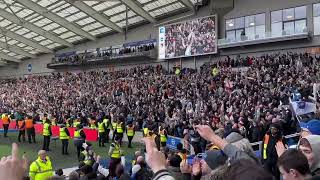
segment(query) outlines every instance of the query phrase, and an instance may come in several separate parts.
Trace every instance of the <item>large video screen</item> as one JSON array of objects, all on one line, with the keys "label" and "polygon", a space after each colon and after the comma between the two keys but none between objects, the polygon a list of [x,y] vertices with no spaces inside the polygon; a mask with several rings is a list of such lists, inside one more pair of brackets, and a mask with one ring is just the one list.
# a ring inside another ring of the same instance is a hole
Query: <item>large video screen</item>
[{"label": "large video screen", "polygon": [[204,17],[187,21],[177,23],[159,27],[159,59],[166,59],[183,57],[194,56],[217,53],[217,22],[216,16],[207,16],[209,17]]}]

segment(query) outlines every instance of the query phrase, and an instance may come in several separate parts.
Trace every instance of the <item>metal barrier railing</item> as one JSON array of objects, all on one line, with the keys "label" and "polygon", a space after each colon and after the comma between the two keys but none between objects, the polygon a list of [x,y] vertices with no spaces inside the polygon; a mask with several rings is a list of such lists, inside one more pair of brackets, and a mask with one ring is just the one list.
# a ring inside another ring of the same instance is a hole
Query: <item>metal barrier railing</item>
[{"label": "metal barrier railing", "polygon": [[[250,143],[254,150],[255,149],[257,149],[253,147],[259,146],[258,150],[261,151],[261,145],[262,141],[257,141],[259,142]],[[300,135],[300,133],[293,133],[295,134],[291,134],[284,137],[286,139],[294,138],[295,137],[299,137]]]}]

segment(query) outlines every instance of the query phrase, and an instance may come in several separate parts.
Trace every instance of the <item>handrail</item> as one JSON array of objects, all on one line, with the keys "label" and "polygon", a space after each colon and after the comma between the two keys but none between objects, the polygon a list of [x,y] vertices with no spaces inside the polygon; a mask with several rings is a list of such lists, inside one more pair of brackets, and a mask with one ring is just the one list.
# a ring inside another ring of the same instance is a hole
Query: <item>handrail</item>
[{"label": "handrail", "polygon": [[[285,138],[287,139],[295,137],[300,136],[300,133],[293,133],[295,134],[291,134],[284,137]],[[253,146],[259,145],[263,142],[261,141],[257,141],[259,142],[250,143],[252,147]]]},{"label": "handrail", "polygon": [[290,37],[291,36],[303,35],[308,34],[308,31],[306,29],[301,32],[289,32],[283,31],[279,33],[275,34],[274,33],[269,31],[270,32],[265,32],[261,34],[258,34],[254,36],[243,35],[240,39],[228,39],[226,38],[218,39],[218,45],[223,45],[237,43],[252,41],[259,40],[264,40],[272,38]]}]

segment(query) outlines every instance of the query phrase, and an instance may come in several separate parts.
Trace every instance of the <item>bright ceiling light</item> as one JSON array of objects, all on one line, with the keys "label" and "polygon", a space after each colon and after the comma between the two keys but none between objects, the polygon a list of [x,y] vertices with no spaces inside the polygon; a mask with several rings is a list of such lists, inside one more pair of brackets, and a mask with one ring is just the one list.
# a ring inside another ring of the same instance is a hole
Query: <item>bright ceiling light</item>
[{"label": "bright ceiling light", "polygon": [[288,15],[287,18],[288,19],[292,19],[294,17],[292,15]]},{"label": "bright ceiling light", "polygon": [[229,26],[231,26],[231,27],[235,25],[232,23],[230,23]]},{"label": "bright ceiling light", "polygon": [[254,26],[255,24],[256,23],[252,22],[251,21],[250,26]]}]

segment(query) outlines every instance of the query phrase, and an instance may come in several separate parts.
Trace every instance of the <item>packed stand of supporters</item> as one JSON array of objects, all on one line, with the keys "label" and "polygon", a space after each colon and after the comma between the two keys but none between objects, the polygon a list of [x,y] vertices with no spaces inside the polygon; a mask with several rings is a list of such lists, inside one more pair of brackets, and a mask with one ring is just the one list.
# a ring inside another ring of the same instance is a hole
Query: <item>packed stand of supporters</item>
[{"label": "packed stand of supporters", "polygon": [[182,56],[189,56],[194,55],[205,54],[215,52],[216,49],[215,44],[215,40],[216,34],[215,27],[216,27],[214,17],[206,17],[208,18],[198,19],[194,20],[176,24],[171,24],[173,25],[166,26],[166,36],[165,40],[166,50],[166,58],[170,58]]},{"label": "packed stand of supporters", "polygon": [[[285,180],[318,180],[320,177],[320,135],[302,134],[296,148],[290,149],[289,150],[281,135],[281,131],[275,130],[273,125],[268,133],[270,137],[270,143],[268,143],[266,153],[270,158],[260,160],[255,156],[250,143],[237,132],[233,132],[224,139],[214,133],[211,127],[207,125],[197,125],[193,127],[201,137],[214,145],[204,153],[190,156],[180,143],[177,146],[178,150],[174,152],[169,151],[166,147],[157,148],[156,142],[153,137],[144,137],[146,154],[136,151],[131,170],[125,169],[122,163],[118,162],[113,170],[110,163],[109,169],[102,166],[100,156],[95,154],[93,149],[90,144],[86,143],[83,150],[88,153],[83,161],[80,161],[79,168],[71,172],[67,177],[63,174],[63,170],[57,169],[54,173],[50,158],[44,150],[38,151],[38,159],[30,164],[30,168],[27,158],[19,158],[18,148],[16,144],[12,144],[12,156],[2,157],[0,163],[0,179],[20,180],[24,179],[41,180],[62,180],[66,179],[73,180],[117,179],[122,180],[189,180],[233,180],[237,179],[272,180],[280,179],[280,177]],[[275,165],[269,166],[273,158],[275,158]],[[30,176],[25,176],[28,170]]]},{"label": "packed stand of supporters", "polygon": [[[88,117],[93,116],[98,119],[104,114],[111,116],[111,120],[133,121],[137,122],[139,129],[146,127],[150,129],[155,129],[155,122],[165,122],[169,134],[182,138],[192,124],[209,124],[215,129],[226,135],[234,128],[239,129],[242,134],[252,142],[261,140],[270,123],[279,122],[283,124],[285,136],[296,131],[290,108],[288,108],[290,94],[297,89],[305,99],[312,94],[313,83],[319,80],[319,57],[310,57],[306,54],[301,55],[289,54],[276,54],[237,60],[226,59],[212,65],[204,65],[199,72],[186,69],[181,69],[181,74],[177,75],[167,72],[160,66],[147,66],[112,72],[97,71],[76,73],[56,73],[40,76],[30,76],[25,78],[13,79],[1,81],[0,93],[2,97],[1,102],[2,109],[7,112],[12,111],[23,113],[30,113],[38,119],[37,114],[47,113],[61,122],[71,119],[79,119],[84,126],[88,124]],[[231,71],[232,64],[247,66],[247,71]],[[212,72],[217,69],[217,74]]]},{"label": "packed stand of supporters", "polygon": [[[119,162],[111,169],[105,169],[99,166],[99,158],[93,155],[93,151],[87,143],[84,148],[91,164],[82,164],[78,171],[73,174],[78,178],[95,179],[97,175],[117,177],[119,179],[141,178],[166,179],[279,179],[281,174],[288,177],[306,179],[319,174],[320,162],[320,139],[316,131],[305,129],[297,147],[300,151],[289,150],[284,135],[297,132],[297,123],[289,107],[289,98],[294,91],[299,91],[303,99],[307,100],[312,94],[312,85],[320,80],[319,68],[320,58],[304,54],[281,54],[265,55],[258,57],[232,59],[228,58],[213,64],[202,66],[200,72],[187,69],[167,73],[161,66],[147,66],[112,72],[91,72],[54,74],[1,81],[0,93],[1,97],[1,107],[3,112],[14,112],[13,116],[30,112],[35,119],[39,119],[37,114],[48,113],[59,123],[65,123],[77,119],[84,125],[89,125],[88,119],[94,118],[100,120],[105,116],[113,122],[122,122],[126,124],[136,124],[136,129],[146,131],[145,136],[151,135],[145,138],[146,150],[145,157],[138,152],[136,156],[136,160],[130,172],[126,172]],[[180,144],[176,153],[168,150],[163,139],[164,134],[183,138],[187,142],[184,149]],[[262,147],[259,159],[249,143],[262,140]],[[239,71],[231,68],[232,64],[237,64],[247,70]],[[13,163],[10,158],[4,159],[0,164],[4,168],[6,163]],[[47,159],[45,152],[39,151],[39,158]],[[193,148],[195,154],[189,154],[188,144]],[[290,159],[292,154],[301,159]],[[138,176],[140,170],[146,171]]]},{"label": "packed stand of supporters", "polygon": [[111,49],[111,48],[107,50],[98,50],[95,52],[94,53],[92,52],[78,53],[74,55],[70,55],[65,57],[55,57],[53,60],[54,63],[73,63],[77,64],[82,63],[95,58],[107,57],[116,56],[114,57],[121,56],[126,54],[130,54],[140,52],[149,51],[155,48],[155,45],[153,44],[146,44],[148,45],[143,45],[132,47],[125,47],[115,50],[117,49]]}]

